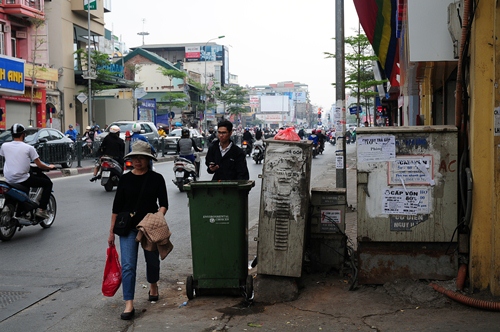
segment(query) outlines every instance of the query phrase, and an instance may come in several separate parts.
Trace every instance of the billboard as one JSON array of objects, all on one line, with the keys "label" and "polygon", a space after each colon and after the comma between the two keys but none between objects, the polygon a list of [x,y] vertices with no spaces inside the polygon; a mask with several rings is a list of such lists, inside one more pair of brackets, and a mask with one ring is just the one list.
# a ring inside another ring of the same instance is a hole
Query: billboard
[{"label": "billboard", "polygon": [[185,47],[185,57],[186,61],[190,62],[197,61],[223,61],[224,54],[224,50],[222,45],[205,45],[203,46],[189,46]]},{"label": "billboard", "polygon": [[138,109],[138,113],[137,120],[152,122],[156,124],[156,99],[140,99],[139,102]]},{"label": "billboard", "polygon": [[289,109],[290,104],[289,99],[287,95],[279,95],[275,96],[261,96],[261,112],[274,112],[272,113],[288,112],[290,111],[290,107]]},{"label": "billboard", "polygon": [[[200,46],[188,46],[186,47],[185,48],[185,57],[187,61],[200,61],[198,60],[201,56],[201,53]],[[195,59],[196,60],[191,60],[191,59]]]}]

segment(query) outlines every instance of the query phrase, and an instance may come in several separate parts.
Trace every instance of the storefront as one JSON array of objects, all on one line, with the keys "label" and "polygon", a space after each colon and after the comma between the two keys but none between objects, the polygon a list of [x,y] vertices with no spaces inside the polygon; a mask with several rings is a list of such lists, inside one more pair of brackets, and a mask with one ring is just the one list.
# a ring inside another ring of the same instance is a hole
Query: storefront
[{"label": "storefront", "polygon": [[21,59],[4,56],[0,56],[0,130],[6,130],[16,122],[39,127],[45,127],[46,119],[45,105],[46,103],[46,95],[45,80],[38,79],[38,75],[28,75],[31,77],[26,77],[27,71],[25,61]]}]

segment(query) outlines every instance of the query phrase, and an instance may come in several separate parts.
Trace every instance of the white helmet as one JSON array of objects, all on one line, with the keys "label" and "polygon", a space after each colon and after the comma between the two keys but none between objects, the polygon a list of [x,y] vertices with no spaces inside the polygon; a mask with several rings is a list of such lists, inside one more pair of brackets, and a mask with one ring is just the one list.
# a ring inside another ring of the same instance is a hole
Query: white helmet
[{"label": "white helmet", "polygon": [[119,133],[120,131],[120,127],[116,125],[112,125],[109,130],[111,134],[112,133]]},{"label": "white helmet", "polygon": [[136,133],[140,133],[141,131],[141,125],[138,123],[134,123],[132,127],[132,131]]}]

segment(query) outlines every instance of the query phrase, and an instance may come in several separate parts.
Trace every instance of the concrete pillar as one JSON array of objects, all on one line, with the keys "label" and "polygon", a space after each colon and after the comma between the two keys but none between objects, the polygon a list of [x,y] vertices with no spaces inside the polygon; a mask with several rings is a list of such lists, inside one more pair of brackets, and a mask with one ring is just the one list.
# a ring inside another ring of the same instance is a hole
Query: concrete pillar
[{"label": "concrete pillar", "polygon": [[500,29],[496,21],[500,18],[496,2],[484,1],[474,3],[477,7],[474,17],[470,39],[470,81],[465,84],[469,90],[470,103],[469,107],[470,123],[469,139],[470,153],[469,157],[473,179],[473,194],[469,272],[472,289],[489,289],[493,295],[500,296],[500,237],[500,217],[498,199],[500,183],[500,136],[495,136],[494,129],[495,125],[494,110],[500,106],[500,94],[498,90],[500,83],[500,70],[498,64],[500,60],[500,44],[498,40]]}]

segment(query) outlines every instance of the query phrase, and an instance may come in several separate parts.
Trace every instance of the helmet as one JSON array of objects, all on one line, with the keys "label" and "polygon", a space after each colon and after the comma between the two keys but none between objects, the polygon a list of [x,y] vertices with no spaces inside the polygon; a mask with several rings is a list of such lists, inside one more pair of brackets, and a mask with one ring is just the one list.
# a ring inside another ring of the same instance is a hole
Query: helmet
[{"label": "helmet", "polygon": [[86,130],[90,130],[91,128],[91,126],[88,126],[87,125]]},{"label": "helmet", "polygon": [[162,127],[160,124],[159,129],[163,129],[163,125]]},{"label": "helmet", "polygon": [[312,134],[315,134],[316,132],[316,130],[314,128],[312,131]]},{"label": "helmet", "polygon": [[11,128],[11,133],[14,134],[21,134],[25,131],[25,127],[21,124],[19,123],[15,123]]},{"label": "helmet", "polygon": [[141,131],[141,125],[138,123],[134,123],[132,127],[132,131],[136,133],[140,133]]},{"label": "helmet", "polygon": [[120,127],[116,125],[112,125],[109,130],[111,134],[112,133],[119,133],[120,131]]},{"label": "helmet", "polygon": [[181,132],[181,136],[184,137],[188,138],[189,136],[189,129],[185,128],[183,128]]}]

